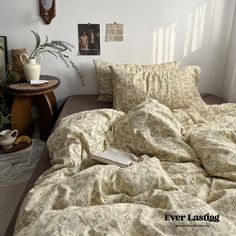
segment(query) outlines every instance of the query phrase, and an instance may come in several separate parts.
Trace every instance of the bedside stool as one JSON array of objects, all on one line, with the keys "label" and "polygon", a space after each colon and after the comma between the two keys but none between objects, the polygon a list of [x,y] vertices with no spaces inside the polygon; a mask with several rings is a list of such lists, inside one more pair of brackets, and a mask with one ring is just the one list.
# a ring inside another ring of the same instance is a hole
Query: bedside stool
[{"label": "bedside stool", "polygon": [[38,111],[39,115],[39,124],[40,138],[43,140],[47,140],[53,126],[55,119],[55,113],[57,108],[56,99],[53,90],[57,88],[60,84],[60,80],[53,76],[40,75],[40,79],[49,81],[48,83],[36,86],[29,83],[25,83],[13,84],[8,87],[7,92],[15,96],[12,106],[11,115],[11,128],[19,130],[19,135],[27,135],[32,136],[33,132],[33,128],[31,110],[32,105],[35,105]]}]

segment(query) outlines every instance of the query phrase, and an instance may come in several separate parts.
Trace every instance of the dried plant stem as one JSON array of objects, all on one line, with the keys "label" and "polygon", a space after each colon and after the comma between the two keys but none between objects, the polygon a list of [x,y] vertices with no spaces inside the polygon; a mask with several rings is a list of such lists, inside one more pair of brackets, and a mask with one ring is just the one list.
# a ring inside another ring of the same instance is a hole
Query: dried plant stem
[{"label": "dried plant stem", "polygon": [[37,57],[37,55],[44,53],[48,53],[52,55],[58,59],[59,58],[63,61],[66,66],[69,67],[71,66],[76,72],[80,78],[81,82],[83,86],[85,85],[84,80],[84,76],[80,71],[77,65],[70,59],[69,55],[65,54],[65,52],[70,51],[72,51],[72,48],[74,48],[74,46],[68,42],[59,40],[53,40],[50,42],[48,42],[48,38],[46,35],[46,41],[43,43],[41,43],[41,39],[40,35],[36,32],[35,31],[31,31],[34,35],[36,39],[36,45],[34,49],[31,53],[29,58],[32,59],[36,57]]}]

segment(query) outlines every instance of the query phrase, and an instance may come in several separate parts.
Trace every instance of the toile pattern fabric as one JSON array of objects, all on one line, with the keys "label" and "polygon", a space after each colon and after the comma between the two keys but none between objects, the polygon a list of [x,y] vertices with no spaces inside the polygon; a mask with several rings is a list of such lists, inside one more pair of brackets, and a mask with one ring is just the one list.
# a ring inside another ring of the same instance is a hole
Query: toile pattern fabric
[{"label": "toile pattern fabric", "polygon": [[194,104],[198,106],[205,104],[198,91],[197,85],[200,75],[200,67],[196,66],[188,66],[176,69],[162,70],[153,70],[136,72],[124,70],[120,67],[110,66],[111,70],[113,73],[113,95],[114,93],[113,104],[114,108],[123,112],[127,112],[139,104],[147,99],[157,99],[161,103],[167,106],[171,109],[186,108],[191,106]]},{"label": "toile pattern fabric", "polygon": [[112,80],[113,80],[111,71],[109,67],[109,66],[113,66],[117,68],[119,68],[126,71],[135,72],[141,71],[156,70],[165,69],[178,68],[180,64],[180,62],[179,61],[169,62],[158,64],[136,65],[138,64],[117,64],[109,62],[107,62],[99,60],[93,60],[95,67],[96,73],[96,77],[98,81],[99,85],[99,94],[98,101],[105,102],[112,102],[113,100],[113,89]]},{"label": "toile pattern fabric", "polygon": [[[171,110],[156,100],[149,99],[135,107],[127,113],[111,109],[105,109],[89,111],[74,114],[62,119],[48,140],[48,144],[52,165],[37,181],[34,187],[25,198],[18,217],[15,230],[15,236],[37,235],[123,235],[127,236],[160,235],[215,235],[236,235],[236,104],[228,104],[187,108]],[[115,165],[107,165],[90,160],[90,154],[96,150],[104,150],[111,147],[134,153],[140,161],[126,168],[121,168]],[[177,215],[203,216],[207,214],[211,216],[219,216],[219,222],[210,221],[172,221],[165,220],[166,214]],[[193,224],[197,227],[187,227]]]}]

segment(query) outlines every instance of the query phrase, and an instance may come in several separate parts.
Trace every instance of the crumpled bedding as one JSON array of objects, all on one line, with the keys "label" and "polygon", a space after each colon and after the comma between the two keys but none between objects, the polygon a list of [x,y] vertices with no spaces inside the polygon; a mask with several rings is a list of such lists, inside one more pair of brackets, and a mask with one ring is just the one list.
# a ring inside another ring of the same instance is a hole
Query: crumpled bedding
[{"label": "crumpled bedding", "polygon": [[[147,100],[126,114],[112,109],[105,109],[82,112],[63,118],[49,138],[48,144],[52,165],[37,181],[34,187],[27,195],[19,213],[15,230],[15,235],[123,235],[182,235],[236,235],[236,105],[228,104],[197,107],[172,111],[155,100]],[[121,168],[115,165],[105,165],[90,159],[90,154],[96,150],[103,150],[110,147],[116,148],[136,155],[140,162],[125,168]]]}]

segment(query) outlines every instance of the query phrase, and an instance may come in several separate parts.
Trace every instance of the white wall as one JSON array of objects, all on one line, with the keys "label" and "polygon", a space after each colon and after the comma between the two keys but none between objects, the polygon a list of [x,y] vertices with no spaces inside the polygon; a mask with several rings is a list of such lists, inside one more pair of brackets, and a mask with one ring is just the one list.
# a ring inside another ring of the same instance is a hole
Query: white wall
[{"label": "white wall", "polygon": [[[20,2],[13,0],[1,0],[0,17],[0,35],[7,35],[9,49],[26,47],[29,51],[34,45],[34,39],[29,30],[38,31],[43,37],[46,33],[50,39],[59,39],[69,41],[75,45],[76,49],[72,55],[72,59],[78,64],[85,76],[86,87],[82,87],[81,83],[72,69],[68,70],[61,61],[57,61],[51,56],[45,55],[43,59],[42,73],[57,76],[61,79],[61,85],[56,92],[57,97],[60,102],[70,94],[98,94],[98,89],[92,61],[94,58],[116,62],[127,63],[154,63],[176,59],[180,59],[183,65],[196,64],[202,67],[202,77],[200,83],[200,91],[222,95],[223,77],[233,14],[235,0],[147,0],[99,0],[90,0],[86,1],[78,0],[63,1],[57,0],[56,5],[57,14],[50,25],[44,24],[38,13],[38,1],[26,0]],[[77,23],[100,23],[101,31],[101,56],[78,56]],[[124,42],[118,43],[105,42],[105,23],[124,23]]]}]

